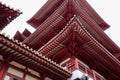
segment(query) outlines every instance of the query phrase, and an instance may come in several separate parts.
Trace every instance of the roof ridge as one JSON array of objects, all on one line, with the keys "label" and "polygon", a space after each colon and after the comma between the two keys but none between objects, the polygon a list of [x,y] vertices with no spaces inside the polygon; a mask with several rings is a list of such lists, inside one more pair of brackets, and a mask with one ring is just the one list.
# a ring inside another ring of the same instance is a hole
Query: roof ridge
[{"label": "roof ridge", "polygon": [[18,9],[14,9],[16,8],[12,7],[9,5],[1,1],[0,0],[0,4],[3,5],[3,6],[15,11],[16,11],[21,14],[22,12]]}]

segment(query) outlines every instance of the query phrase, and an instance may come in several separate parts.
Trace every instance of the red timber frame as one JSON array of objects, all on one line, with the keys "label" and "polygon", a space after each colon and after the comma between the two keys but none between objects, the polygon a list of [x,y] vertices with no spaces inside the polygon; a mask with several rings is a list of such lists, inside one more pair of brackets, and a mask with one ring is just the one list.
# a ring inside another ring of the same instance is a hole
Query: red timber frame
[{"label": "red timber frame", "polygon": [[25,69],[19,68],[11,64],[8,66],[23,73],[23,77],[19,77],[15,75],[14,75],[11,73],[7,72],[6,75],[9,76],[10,76],[10,80],[13,80],[13,78],[16,78],[20,80],[25,80],[26,75],[29,75],[39,80],[41,78],[29,72],[27,68]]},{"label": "red timber frame", "polygon": [[6,58],[3,59],[5,60],[1,62],[0,67],[0,79],[3,80],[4,80],[4,78],[6,74],[9,67],[9,64],[10,60]]},{"label": "red timber frame", "polygon": [[[72,57],[70,61],[68,61],[66,65],[68,70],[72,72],[76,70],[78,70],[83,73],[83,74],[88,76],[88,77],[93,79],[94,80],[105,80],[105,78],[98,73],[92,69],[88,68],[90,67],[88,66],[75,57]],[[79,80],[79,78],[77,79]]]},{"label": "red timber frame", "polygon": [[[11,40],[8,38],[2,35],[0,35],[0,54],[3,56],[8,57],[8,55],[11,60],[12,58],[12,61],[15,61],[34,70],[40,73],[40,74],[44,74],[44,72],[46,72],[45,75],[55,80],[59,79],[58,78],[62,80],[65,79],[65,80],[71,76],[71,73],[69,71],[65,70],[59,65],[47,58],[44,57],[46,56],[43,56],[36,51],[35,51],[31,49],[27,46],[21,43],[20,43],[16,40]],[[4,68],[3,66],[2,68]],[[3,72],[5,73],[5,71]],[[5,76],[5,74],[3,75]],[[55,76],[57,77],[54,77]]]}]

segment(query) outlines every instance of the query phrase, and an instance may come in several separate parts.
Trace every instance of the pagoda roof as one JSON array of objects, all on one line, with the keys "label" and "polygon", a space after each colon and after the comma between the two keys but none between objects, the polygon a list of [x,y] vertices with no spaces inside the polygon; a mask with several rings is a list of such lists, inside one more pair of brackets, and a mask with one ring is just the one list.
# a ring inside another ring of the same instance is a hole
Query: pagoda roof
[{"label": "pagoda roof", "polygon": [[[82,22],[75,16],[74,16],[62,30],[55,36],[43,46],[38,50],[40,54],[44,55],[59,63],[60,59],[61,60],[63,61],[71,56],[75,56],[77,57],[84,62],[89,65],[90,68],[92,65],[92,69],[93,67],[93,65],[95,66],[94,70],[95,70],[100,73],[103,74],[104,71],[108,72],[112,70],[113,70],[113,74],[118,75],[120,72],[119,73],[120,62],[107,48],[96,39],[95,39],[94,35],[91,35],[91,34],[86,28]],[[111,68],[107,68],[110,66],[111,66]],[[90,64],[92,63],[93,62],[94,64]],[[97,63],[96,61],[97,58]],[[119,49],[118,47],[117,49]],[[89,62],[90,60],[90,63]],[[101,68],[103,69],[100,69]],[[115,80],[115,77],[114,78]]]},{"label": "pagoda roof", "polygon": [[[71,72],[68,71],[55,62],[40,54],[36,51],[31,48],[28,47],[30,46],[27,46],[24,44],[20,42],[18,42],[18,40],[11,39],[3,33],[0,33],[0,55],[3,55],[5,57],[10,57],[11,59],[12,60],[13,60],[20,63],[21,64],[26,65],[24,66],[29,66],[29,68],[33,69],[39,72],[45,74],[43,73],[46,71],[47,73],[45,73],[46,74],[49,76],[47,77],[53,78],[55,80],[59,79],[64,80],[70,77],[71,76]],[[57,77],[54,77],[55,76]]]},{"label": "pagoda roof", "polygon": [[[67,17],[71,17],[70,16],[73,15],[77,15],[78,13],[85,12],[85,14],[86,14],[96,22],[99,26],[100,27],[104,30],[107,30],[105,29],[109,28],[109,26],[97,13],[88,3],[86,0],[75,0],[77,1],[73,0],[53,0],[55,1],[51,0],[48,0],[44,6],[30,19],[27,21],[27,22],[35,28],[36,28],[42,24],[42,23],[46,21],[46,19],[55,13],[63,3],[67,5],[67,8],[62,9],[61,12],[66,11],[65,15],[67,15],[69,15]],[[72,6],[77,6],[76,12],[75,10],[74,12],[74,7]],[[57,13],[60,15],[62,14]],[[80,9],[81,7],[82,11]],[[67,14],[72,14],[70,15]],[[64,17],[66,18],[65,16]]]},{"label": "pagoda roof", "polygon": [[[41,25],[37,26],[37,30],[22,42],[29,46],[36,50],[37,50],[47,43],[50,40],[59,33],[70,20],[74,15],[76,15],[82,23],[86,26],[85,28],[89,31],[92,36],[94,36],[97,41],[99,42],[105,47],[116,57],[120,60],[120,49],[107,35],[103,32],[103,28],[102,27],[101,29],[99,24],[103,24],[102,23],[107,25],[99,16],[90,6],[86,1],[87,0],[75,0],[77,1],[69,0],[57,0],[51,1],[53,0],[48,0],[48,1],[30,20],[34,19],[42,19],[41,17],[45,18],[46,19],[42,22],[38,22],[40,21],[38,20],[37,24],[38,23]],[[45,17],[44,16],[46,12],[49,13],[49,16]],[[53,10],[53,7],[55,7],[55,10]],[[52,5],[49,5],[50,3]],[[57,6],[54,5],[57,4]],[[50,14],[51,12],[51,16]],[[94,16],[93,14],[94,12]],[[49,9],[48,7],[49,6]],[[94,17],[91,17],[92,16]]]},{"label": "pagoda roof", "polygon": [[20,33],[18,30],[14,36],[14,39],[19,41],[20,42],[24,41],[31,33],[29,30],[26,29],[22,32],[24,33]]},{"label": "pagoda roof", "polygon": [[104,32],[104,30],[108,28],[109,26],[93,9],[86,1],[86,0],[48,0],[48,2],[27,22],[37,29],[36,30],[36,31],[24,40],[23,43],[34,49],[39,51],[39,53],[49,58],[58,63],[59,63],[73,56],[77,57],[78,59],[82,61],[86,64],[92,69],[96,70],[99,73],[103,75],[107,78],[115,79],[120,78],[119,76],[120,70],[120,49]]},{"label": "pagoda roof", "polygon": [[[71,0],[57,0],[51,1],[53,0],[48,0],[48,2],[36,13],[37,14],[33,16],[28,22],[33,23],[35,26],[37,23],[40,24],[35,28],[37,28],[35,32],[28,37],[28,38],[23,41],[23,43],[24,43],[29,46],[36,50],[37,50],[45,44],[51,39],[58,33],[63,29],[61,28],[64,28],[71,18],[75,15],[77,15],[80,20],[84,22],[83,23],[87,25],[88,26],[89,24],[89,27],[87,28],[92,28],[92,30],[92,31],[91,30],[91,29],[89,30],[92,34],[95,34],[93,33],[92,32],[96,32],[95,31],[99,34],[95,36],[96,37],[98,37],[99,40],[99,37],[101,37],[102,39],[102,37],[106,39],[105,41],[109,40],[111,44],[111,41],[113,46],[113,42],[107,37],[103,35],[106,35],[102,32],[103,30],[103,26],[101,29],[100,25],[103,24],[104,24],[104,29],[106,25],[108,28],[108,25],[99,17],[98,16],[99,16],[95,11],[90,11],[91,9],[94,10],[89,6],[90,9],[87,10],[86,7],[84,10],[85,5],[88,6],[87,2],[84,0],[79,0],[75,1]],[[44,20],[40,21],[39,20],[39,19],[43,19],[41,18],[45,18]],[[56,4],[58,6],[52,6]],[[55,7],[55,10],[51,9]],[[98,17],[90,17],[92,16],[96,16]],[[83,3],[84,1],[84,5],[80,3]],[[38,22],[36,20],[33,19],[37,19],[38,21]],[[48,12],[49,14],[49,15],[47,14]],[[92,14],[93,12],[94,14],[94,15]],[[30,21],[34,20],[33,21],[33,22]],[[116,46],[115,43],[114,46]],[[99,36],[98,35],[100,34],[100,36]],[[48,7],[49,5],[49,9]],[[89,13],[91,12],[91,14]],[[46,18],[45,16],[46,14]]]},{"label": "pagoda roof", "polygon": [[18,42],[22,42],[26,37],[18,31],[17,31],[15,35],[14,34],[14,39],[20,41]]},{"label": "pagoda roof", "polygon": [[7,23],[8,24],[21,14],[22,13],[18,10],[13,10],[15,9],[8,7],[10,6],[6,6],[4,3],[3,5],[0,1],[0,30],[1,30],[6,27]]}]

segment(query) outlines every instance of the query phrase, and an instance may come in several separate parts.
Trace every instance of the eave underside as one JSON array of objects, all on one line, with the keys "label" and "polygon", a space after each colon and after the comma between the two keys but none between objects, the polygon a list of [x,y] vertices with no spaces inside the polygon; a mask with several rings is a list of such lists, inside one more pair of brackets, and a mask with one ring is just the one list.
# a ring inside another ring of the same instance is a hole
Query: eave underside
[{"label": "eave underside", "polygon": [[[66,71],[60,67],[61,66],[52,61],[47,58],[43,57],[45,56],[40,55],[35,51],[32,50],[26,46],[21,43],[19,43],[16,41],[12,42],[14,41],[10,40],[2,35],[0,35],[0,55],[4,56],[3,57],[9,58],[12,60],[10,61],[15,61],[34,70],[40,73],[41,75],[41,73],[44,74],[49,77],[55,80],[57,80],[59,78],[61,80],[69,78],[71,75],[71,73],[67,72],[66,74]],[[48,73],[43,73],[46,72]],[[64,77],[63,75],[64,73]],[[55,76],[57,77],[54,77]]]},{"label": "eave underside", "polygon": [[[96,17],[97,16],[96,18],[95,16],[93,20],[93,13],[95,14],[93,10],[91,10],[91,9],[85,1],[81,0],[75,1],[72,3],[66,0],[63,1],[61,0],[61,2],[60,2],[58,7],[54,10],[53,10],[52,14],[48,16],[48,15],[45,16],[47,16],[45,20],[41,23],[38,21],[39,25],[34,33],[32,34],[23,41],[23,43],[24,43],[34,49],[37,50],[47,43],[50,40],[61,31],[68,22],[73,16],[73,15],[77,15],[78,17],[85,26],[87,30],[91,33],[93,37],[96,37],[94,38],[105,47],[115,56],[119,59],[120,48],[105,34],[102,29],[99,24],[105,24],[105,23],[101,21],[104,21],[100,19],[96,13]],[[45,14],[42,14],[41,9],[40,12],[38,11],[39,14],[37,14],[33,17],[35,17],[38,19],[42,19],[39,17],[43,17],[41,16]],[[58,1],[58,3],[57,0],[56,0],[57,1],[53,3],[53,5],[56,4],[58,4],[59,0]],[[45,13],[48,11],[46,10],[43,12]],[[51,3],[49,0],[49,5]],[[47,3],[46,8],[48,4],[48,3]],[[80,3],[85,3],[83,4]],[[88,14],[87,12],[88,9]],[[52,5],[51,6],[52,8]],[[97,23],[98,22],[100,23]]]},{"label": "eave underside", "polygon": [[[60,32],[47,43],[38,50],[40,54],[42,54],[46,56],[59,63],[64,60],[73,56],[75,56],[82,61],[87,64],[90,68],[95,70],[105,77],[107,78],[111,78],[111,80],[113,79],[112,75],[116,75],[117,78],[120,78],[117,75],[120,73],[118,69],[120,69],[120,64],[119,60],[114,57],[109,51],[96,40],[95,39],[85,28],[83,24],[76,18],[75,18],[70,21],[68,25],[63,28]],[[116,67],[114,66],[115,64],[116,66]],[[116,79],[115,76],[114,79]],[[112,67],[109,67],[110,66]]]},{"label": "eave underside", "polygon": [[62,3],[64,3],[64,1],[66,1],[66,2],[68,5],[68,7],[67,7],[69,10],[68,14],[75,11],[73,10],[75,9],[70,9],[74,6],[72,5],[76,5],[77,2],[77,6],[78,4],[80,8],[81,7],[85,12],[86,14],[87,12],[87,16],[88,15],[92,18],[93,18],[94,21],[104,30],[108,28],[110,26],[106,23],[105,22],[95,11],[88,3],[87,1],[83,0],[78,0],[76,1],[72,0],[57,0],[51,1],[53,0],[48,0],[44,6],[29,20],[28,21],[29,24],[36,28],[44,22],[45,20],[46,19],[52,15],[50,14],[53,14],[56,9],[60,6],[61,6]]}]

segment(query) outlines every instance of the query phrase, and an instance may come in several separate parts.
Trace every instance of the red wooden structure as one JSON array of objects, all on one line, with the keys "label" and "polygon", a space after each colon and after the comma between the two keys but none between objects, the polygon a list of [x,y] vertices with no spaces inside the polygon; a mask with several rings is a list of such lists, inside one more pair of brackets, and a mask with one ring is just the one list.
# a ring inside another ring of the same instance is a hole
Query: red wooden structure
[{"label": "red wooden structure", "polygon": [[1,30],[8,24],[17,17],[22,13],[18,10],[10,9],[12,8],[8,7],[4,4],[0,3],[0,30]]},{"label": "red wooden structure", "polygon": [[[87,80],[85,79],[92,80],[119,80],[120,78],[120,49],[104,32],[109,26],[93,9],[87,2],[86,0],[48,0],[44,6],[29,20],[28,21],[29,24],[33,26],[36,30],[34,33],[30,33],[27,29],[22,33],[18,32],[15,34],[14,39],[10,39],[6,37],[2,34],[0,36],[0,53],[2,57],[1,63],[0,66],[0,76],[1,80],[5,77],[6,74],[10,74],[9,66],[10,67],[14,67],[14,69],[16,68],[21,71],[23,75],[19,77],[16,77],[22,80],[28,80],[28,76],[26,75],[30,75],[35,78],[35,80],[69,80]],[[13,64],[12,63],[13,61],[20,64],[26,68],[19,68]],[[33,73],[30,72],[30,69],[40,74],[38,76]]]}]

